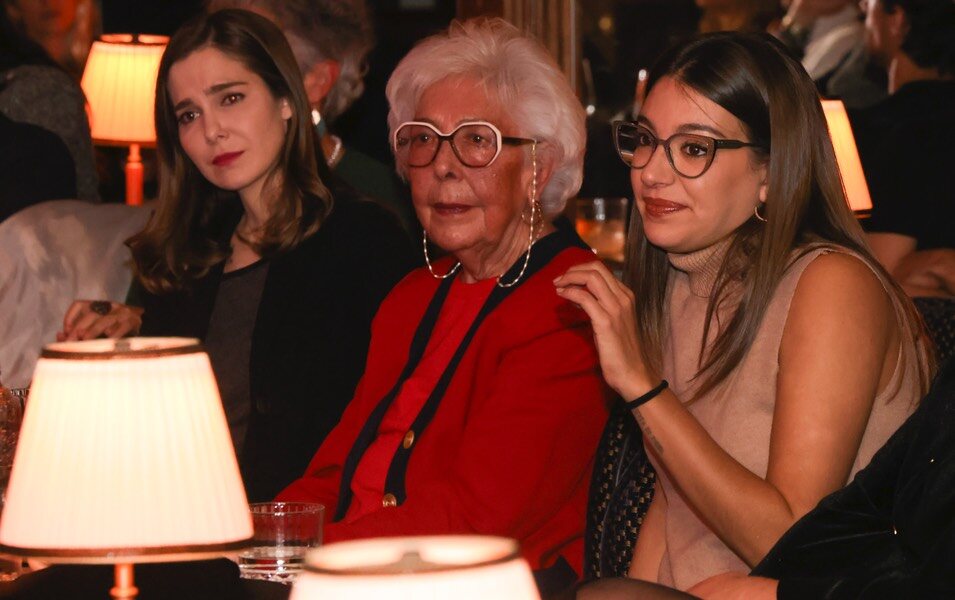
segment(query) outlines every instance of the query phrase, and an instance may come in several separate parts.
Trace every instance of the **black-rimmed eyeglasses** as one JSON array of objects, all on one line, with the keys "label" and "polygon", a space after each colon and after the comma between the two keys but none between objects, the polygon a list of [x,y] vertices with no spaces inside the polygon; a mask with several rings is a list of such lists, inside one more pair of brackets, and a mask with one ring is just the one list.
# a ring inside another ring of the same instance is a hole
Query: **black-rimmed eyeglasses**
[{"label": "black-rimmed eyeglasses", "polygon": [[537,139],[503,136],[498,128],[492,124],[484,121],[474,121],[462,123],[449,133],[442,133],[428,122],[410,121],[402,124],[396,129],[392,140],[397,162],[412,167],[422,167],[430,165],[436,157],[442,142],[448,141],[455,155],[462,164],[468,167],[479,168],[488,166],[499,156],[503,144],[518,146],[537,143]]},{"label": "black-rimmed eyeglasses", "polygon": [[675,134],[664,140],[659,140],[647,127],[628,121],[615,121],[613,125],[613,137],[618,154],[625,164],[634,169],[642,169],[649,163],[658,145],[662,145],[669,162],[677,174],[685,178],[697,178],[704,174],[713,162],[717,149],[736,149],[744,147],[763,147],[758,144],[729,139],[718,139],[703,135],[683,133]]}]

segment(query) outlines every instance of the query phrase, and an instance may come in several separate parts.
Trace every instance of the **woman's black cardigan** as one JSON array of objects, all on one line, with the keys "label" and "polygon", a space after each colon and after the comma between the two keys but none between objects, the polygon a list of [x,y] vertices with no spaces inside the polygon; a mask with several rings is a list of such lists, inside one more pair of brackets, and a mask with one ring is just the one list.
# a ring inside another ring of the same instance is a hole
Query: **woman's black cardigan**
[{"label": "woman's black cardigan", "polygon": [[[417,265],[418,256],[396,217],[374,203],[338,196],[332,212],[317,232],[288,253],[271,258],[252,335],[250,362],[250,395],[252,403],[246,440],[239,462],[250,502],[270,499],[301,474],[329,431],[336,425],[363,372],[372,319],[385,295],[408,272]],[[222,263],[181,293],[155,295],[140,291],[144,311],[142,334],[187,336],[205,339],[223,269]]]}]

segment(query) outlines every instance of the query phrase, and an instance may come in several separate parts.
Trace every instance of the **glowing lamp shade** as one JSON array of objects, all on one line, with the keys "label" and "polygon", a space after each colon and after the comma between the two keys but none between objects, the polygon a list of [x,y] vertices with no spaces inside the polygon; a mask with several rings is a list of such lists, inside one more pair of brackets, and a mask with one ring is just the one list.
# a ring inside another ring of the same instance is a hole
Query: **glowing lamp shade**
[{"label": "glowing lamp shade", "polygon": [[838,100],[823,100],[822,103],[843,184],[850,207],[853,211],[864,212],[872,209],[872,203],[846,110],[842,102]]},{"label": "glowing lamp shade", "polygon": [[91,108],[91,133],[95,142],[108,145],[130,146],[130,153],[126,168],[128,204],[142,204],[142,165],[139,154],[139,145],[155,144],[156,138],[153,117],[156,80],[161,57],[168,39],[163,36],[134,36],[126,34],[103,35],[93,43],[84,72],[81,84]]},{"label": "glowing lamp shade", "polygon": [[135,338],[52,344],[44,348],[35,370],[0,524],[0,551],[15,555],[38,557],[51,562],[115,563],[128,568],[131,585],[131,563],[207,558],[247,546],[252,534],[251,519],[233,447],[209,359],[196,340],[175,338]]},{"label": "glowing lamp shade", "polygon": [[521,558],[516,541],[504,538],[477,536],[435,536],[429,537],[385,538],[336,543],[313,550],[307,555],[305,570],[295,582],[289,600],[355,600],[387,598],[391,600],[419,600],[423,598],[446,598],[461,600],[494,598],[500,600],[539,600],[539,596],[529,565]]}]

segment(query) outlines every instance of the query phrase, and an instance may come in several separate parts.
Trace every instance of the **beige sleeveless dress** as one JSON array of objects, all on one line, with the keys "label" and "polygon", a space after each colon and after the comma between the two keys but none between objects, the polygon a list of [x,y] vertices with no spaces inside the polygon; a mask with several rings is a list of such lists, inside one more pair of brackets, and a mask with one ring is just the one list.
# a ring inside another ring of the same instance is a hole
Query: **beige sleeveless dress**
[{"label": "beige sleeveless dress", "polygon": [[[792,297],[803,271],[818,256],[831,251],[851,252],[831,247],[817,247],[793,263],[781,279],[751,348],[734,372],[718,386],[687,407],[719,445],[738,462],[760,477],[766,477],[778,370],[778,352]],[[694,253],[670,256],[671,265],[675,267],[670,283],[668,307],[669,341],[663,356],[663,375],[678,398],[691,398],[691,379],[696,373],[708,299],[727,245],[720,244]],[[684,500],[661,465],[654,463],[667,503],[665,522],[666,547],[659,572],[659,582],[684,590],[709,577],[727,571],[749,572],[749,567],[717,537]],[[850,477],[867,464],[873,455],[915,408],[920,395],[915,350],[913,344],[904,344],[891,382],[876,399]],[[731,317],[733,306],[719,312],[725,320]],[[709,338],[714,339],[717,327],[711,326]],[[901,361],[903,351],[907,360]]]}]

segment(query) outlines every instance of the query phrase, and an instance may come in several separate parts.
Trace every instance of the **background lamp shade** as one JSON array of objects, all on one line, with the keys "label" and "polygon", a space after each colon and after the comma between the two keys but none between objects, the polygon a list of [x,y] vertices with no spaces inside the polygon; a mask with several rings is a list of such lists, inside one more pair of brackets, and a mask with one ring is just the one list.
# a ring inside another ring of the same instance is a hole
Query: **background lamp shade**
[{"label": "background lamp shade", "polygon": [[252,534],[251,519],[232,444],[209,359],[196,340],[173,338],[133,338],[53,344],[45,348],[37,364],[0,523],[0,551],[16,555],[41,557],[52,562],[131,563],[206,558],[246,546]]},{"label": "background lamp shade", "polygon": [[91,132],[93,140],[100,144],[130,146],[130,153],[126,167],[127,203],[137,205],[142,203],[142,165],[139,152],[139,144],[155,144],[154,109],[156,82],[160,60],[169,39],[163,36],[135,36],[127,34],[112,34],[103,36],[93,44],[85,67],[81,85],[91,108]]},{"label": "background lamp shade", "polygon": [[854,211],[858,212],[871,211],[872,203],[854,138],[846,111],[842,102],[838,100],[823,100],[822,103],[843,184],[850,208]]},{"label": "background lamp shade", "polygon": [[305,570],[294,583],[290,600],[355,600],[387,598],[391,600],[419,600],[425,598],[443,598],[462,600],[494,598],[498,600],[540,600],[530,568],[520,555],[516,541],[504,538],[477,536],[434,536],[429,537],[385,538],[335,543],[313,550],[307,555]]}]

